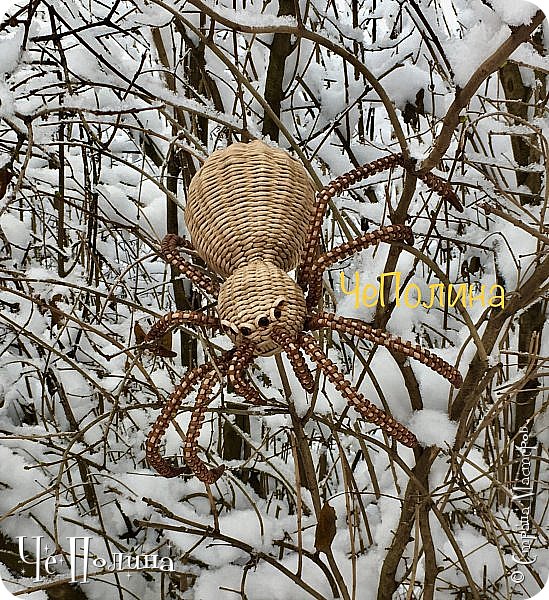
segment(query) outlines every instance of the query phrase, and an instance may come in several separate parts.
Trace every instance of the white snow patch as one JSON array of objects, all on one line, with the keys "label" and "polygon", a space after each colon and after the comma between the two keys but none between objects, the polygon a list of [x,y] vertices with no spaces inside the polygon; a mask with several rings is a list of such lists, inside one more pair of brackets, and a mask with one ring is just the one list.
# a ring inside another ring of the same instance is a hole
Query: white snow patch
[{"label": "white snow patch", "polygon": [[464,86],[475,71],[510,35],[509,27],[501,22],[501,18],[488,8],[477,1],[473,1],[460,15],[460,21],[467,29],[463,39],[454,39],[449,41],[446,51],[454,71],[456,84]]},{"label": "white snow patch", "polygon": [[2,80],[0,80],[0,118],[6,118],[4,117],[13,118],[14,116],[14,106],[13,95],[7,84]]},{"label": "white snow patch", "polygon": [[9,213],[4,213],[0,218],[0,226],[6,237],[10,243],[22,249],[26,248],[30,240],[31,234],[26,224]]},{"label": "white snow patch", "polygon": [[7,36],[3,37],[0,43],[0,47],[2,55],[2,60],[0,63],[0,73],[10,73],[15,70],[22,54],[22,44],[25,32],[24,27],[21,26]]},{"label": "white snow patch", "polygon": [[517,1],[515,0],[491,0],[490,2],[494,10],[502,19],[506,24],[513,26],[517,26],[530,23],[533,17],[538,10],[536,5],[524,0]]},{"label": "white snow patch", "polygon": [[397,68],[383,78],[383,85],[390,98],[393,100],[398,108],[404,109],[407,102],[415,104],[416,96],[420,89],[427,90],[430,83],[429,73],[425,70],[411,64],[407,64],[403,67]]},{"label": "white snow patch", "polygon": [[437,410],[426,409],[414,412],[409,422],[408,427],[416,436],[421,444],[425,446],[435,445],[444,448],[453,444],[457,430],[457,424],[451,421],[446,413]]}]

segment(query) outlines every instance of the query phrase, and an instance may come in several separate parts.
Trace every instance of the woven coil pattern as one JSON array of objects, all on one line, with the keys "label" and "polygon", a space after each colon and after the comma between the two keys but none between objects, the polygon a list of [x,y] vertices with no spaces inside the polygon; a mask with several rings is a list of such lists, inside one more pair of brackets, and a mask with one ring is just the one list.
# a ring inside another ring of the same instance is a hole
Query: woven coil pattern
[{"label": "woven coil pattern", "polygon": [[254,354],[253,346],[249,344],[243,344],[237,348],[234,356],[228,368],[228,378],[236,393],[252,404],[260,406],[265,404],[261,397],[257,389],[250,386],[244,379],[244,370],[253,362]]},{"label": "woven coil pattern", "polygon": [[187,372],[179,384],[173,391],[152,428],[148,436],[146,444],[146,449],[148,461],[158,473],[167,478],[175,477],[183,473],[184,469],[173,466],[163,458],[160,452],[160,444],[170,422],[176,415],[180,407],[182,402],[194,387],[198,381],[204,378],[207,373],[211,372],[214,368],[210,361],[192,370]]},{"label": "woven coil pattern", "polygon": [[186,240],[175,234],[168,234],[163,238],[161,246],[161,254],[168,263],[183,273],[194,283],[212,295],[216,295],[219,290],[219,285],[202,272],[193,264],[183,258],[178,250],[182,248],[187,250],[192,249],[192,245]]},{"label": "woven coil pattern", "polygon": [[[220,465],[216,468],[208,469],[204,463],[198,458],[197,453],[198,438],[200,433],[200,429],[205,418],[207,408],[212,401],[211,392],[218,380],[219,376],[215,370],[211,370],[203,378],[196,400],[186,437],[183,452],[186,465],[205,483],[213,484],[223,473],[225,469],[225,465]],[[226,365],[222,364],[218,366],[224,371]]]},{"label": "woven coil pattern", "polygon": [[260,259],[268,261],[285,271],[295,269],[304,247],[314,204],[314,187],[303,166],[281,149],[273,148],[258,140],[247,144],[236,143],[211,155],[193,178],[189,189],[185,213],[185,220],[194,247],[199,255],[212,270],[226,277],[238,268],[253,260]]},{"label": "woven coil pattern", "polygon": [[311,393],[314,391],[315,383],[314,377],[305,361],[299,346],[293,339],[282,331],[275,329],[273,332],[273,338],[282,346],[288,357],[293,368],[295,374],[303,387],[306,391]]},{"label": "woven coil pattern", "polygon": [[195,326],[202,326],[211,327],[216,329],[220,326],[218,319],[205,314],[191,311],[175,311],[166,314],[157,321],[156,321],[147,334],[144,341],[148,344],[153,344],[158,341],[169,331],[174,328],[187,324],[191,324]]},{"label": "woven coil pattern", "polygon": [[217,310],[222,324],[233,341],[237,345],[247,342],[254,346],[255,355],[269,356],[282,350],[279,344],[272,339],[273,326],[281,329],[288,334],[295,337],[302,331],[306,315],[306,306],[303,291],[287,273],[269,262],[256,260],[236,270],[222,285],[219,293]]}]

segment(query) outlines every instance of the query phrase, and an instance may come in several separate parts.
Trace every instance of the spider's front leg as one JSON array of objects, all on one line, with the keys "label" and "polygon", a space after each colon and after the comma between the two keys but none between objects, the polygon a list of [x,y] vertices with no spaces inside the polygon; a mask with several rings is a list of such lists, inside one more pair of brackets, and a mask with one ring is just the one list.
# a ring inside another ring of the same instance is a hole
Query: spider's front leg
[{"label": "spider's front leg", "polygon": [[305,351],[319,366],[326,376],[342,394],[349,404],[359,412],[366,421],[379,425],[386,433],[405,445],[412,448],[419,444],[415,435],[392,417],[366,399],[363,395],[356,391],[353,387],[344,377],[333,362],[326,356],[314,338],[307,334],[301,334],[300,343]]},{"label": "spider's front leg", "polygon": [[254,356],[254,350],[252,344],[241,344],[236,350],[227,370],[229,381],[237,394],[252,404],[259,406],[266,404],[260,397],[258,390],[248,385],[244,378],[244,370],[252,363]]},{"label": "spider's front leg", "polygon": [[358,319],[342,317],[331,313],[323,313],[310,318],[308,325],[311,330],[316,330],[322,328],[329,328],[338,332],[356,336],[387,348],[395,352],[401,353],[408,357],[416,359],[444,377],[456,387],[460,387],[462,380],[460,372],[441,358],[420,346],[411,343],[380,329],[375,329]]},{"label": "spider's front leg", "polygon": [[314,261],[310,269],[307,282],[309,290],[306,301],[308,310],[313,309],[318,303],[321,297],[322,291],[322,280],[324,271],[330,266],[343,259],[352,256],[354,253],[383,242],[387,243],[403,241],[411,245],[413,242],[413,233],[410,227],[399,224],[386,226],[372,232],[366,233],[356,239],[346,242],[323,254]]},{"label": "spider's front leg", "polygon": [[314,378],[304,359],[299,346],[290,336],[281,331],[275,329],[272,334],[273,339],[282,346],[289,359],[295,374],[301,384],[306,391],[310,393],[314,392],[315,383]]},{"label": "spider's front leg", "polygon": [[[224,471],[224,464],[210,470],[198,456],[198,439],[205,416],[206,411],[212,399],[211,392],[219,376],[212,361],[188,372],[170,396],[148,437],[147,444],[147,457],[150,465],[158,472],[165,477],[172,478],[184,473],[186,469],[175,467],[163,458],[160,452],[160,445],[171,420],[175,417],[183,401],[200,379],[202,380],[192,412],[184,444],[184,461],[194,474],[203,482],[211,484],[218,480]],[[222,376],[232,373],[235,391],[246,399],[255,404],[263,404],[257,391],[249,386],[241,377],[243,368],[247,366],[253,357],[243,351],[249,347],[245,346],[226,352],[216,365]]]},{"label": "spider's front leg", "polygon": [[160,451],[160,445],[171,420],[175,417],[183,401],[193,389],[199,379],[210,373],[214,370],[213,364],[209,362],[188,371],[173,391],[163,408],[161,413],[152,427],[147,439],[146,446],[146,454],[149,464],[161,475],[168,478],[175,477],[185,472],[185,469],[175,467],[163,458]]},{"label": "spider's front leg", "polygon": [[[216,482],[226,469],[223,464],[210,470],[198,456],[198,439],[207,408],[211,400],[211,394],[217,375],[216,371],[211,371],[205,376],[196,399],[185,440],[184,449],[184,458],[185,462],[198,478],[205,483],[212,484]],[[227,375],[237,394],[255,405],[265,405],[264,401],[260,397],[258,391],[247,384],[243,379],[243,371],[253,360],[253,346],[245,344],[238,347],[232,352],[226,354],[218,366],[223,376]]]},{"label": "spider's front leg", "polygon": [[[218,377],[218,373],[212,369],[204,378],[198,392],[186,435],[184,447],[184,459],[186,464],[201,481],[210,485],[216,482],[221,476],[225,469],[225,465],[220,465],[210,470],[201,459],[197,456],[198,442],[201,427],[205,417],[206,410],[212,399],[210,395]],[[223,364],[219,365],[224,374],[226,371],[226,360]]]},{"label": "spider's front leg", "polygon": [[145,347],[152,347],[160,341],[167,332],[176,327],[186,324],[198,326],[210,327],[216,329],[220,328],[219,319],[199,312],[191,311],[175,311],[168,313],[155,322],[145,337],[144,342]]},{"label": "spider's front leg", "polygon": [[[203,381],[196,400],[185,441],[184,450],[184,459],[186,463],[200,480],[211,485],[224,473],[225,466],[221,465],[213,469],[209,469],[198,456],[198,439],[201,427],[204,420],[205,412],[211,400],[210,395],[215,383],[216,373],[212,371],[206,375]],[[254,353],[252,344],[242,344],[233,351],[226,354],[218,366],[223,375],[227,375],[236,393],[254,405],[265,405],[257,390],[249,385],[243,378],[244,369],[253,361]]]}]

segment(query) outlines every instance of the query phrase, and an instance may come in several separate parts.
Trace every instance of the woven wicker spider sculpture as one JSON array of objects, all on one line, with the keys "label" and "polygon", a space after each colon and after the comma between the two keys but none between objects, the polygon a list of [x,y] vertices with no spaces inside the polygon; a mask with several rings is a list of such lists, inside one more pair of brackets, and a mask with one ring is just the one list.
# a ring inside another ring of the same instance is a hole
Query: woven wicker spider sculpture
[{"label": "woven wicker spider sculpture", "polygon": [[[145,343],[152,347],[172,328],[186,323],[224,331],[234,343],[234,348],[226,352],[214,363],[208,362],[188,371],[170,396],[148,436],[146,450],[149,463],[164,477],[174,477],[187,471],[171,464],[161,456],[160,445],[169,423],[176,415],[182,402],[195,386],[199,387],[184,444],[184,462],[201,481],[211,484],[224,472],[224,465],[209,469],[198,455],[198,436],[219,374],[227,377],[235,392],[256,406],[263,403],[256,389],[248,384],[243,374],[255,357],[286,353],[298,379],[306,391],[313,392],[314,378],[304,359],[303,350],[366,421],[376,424],[390,436],[409,447],[417,446],[417,439],[408,429],[370,402],[347,381],[309,332],[325,328],[359,337],[422,362],[457,386],[462,382],[459,372],[439,357],[418,346],[370,326],[360,320],[316,311],[322,290],[322,277],[325,269],[340,260],[380,242],[413,242],[411,228],[398,223],[365,234],[324,253],[319,253],[321,227],[328,201],[353,183],[395,166],[405,166],[402,154],[390,155],[338,177],[315,195],[312,184],[303,166],[283,151],[256,141],[248,144],[236,143],[211,155],[194,177],[189,188],[184,218],[192,241],[168,234],[161,243],[161,255],[203,290],[217,299],[217,317],[190,311],[172,311],[155,323],[146,336]],[[461,211],[461,206],[448,184],[432,174],[417,174],[425,183]],[[181,255],[194,251],[217,277],[213,278]],[[298,274],[295,282],[288,273],[295,268]]]}]

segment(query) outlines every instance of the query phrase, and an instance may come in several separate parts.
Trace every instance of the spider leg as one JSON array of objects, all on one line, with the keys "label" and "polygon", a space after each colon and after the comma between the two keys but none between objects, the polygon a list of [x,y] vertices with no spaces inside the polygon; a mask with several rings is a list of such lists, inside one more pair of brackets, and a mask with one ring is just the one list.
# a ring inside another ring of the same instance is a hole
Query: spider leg
[{"label": "spider leg", "polygon": [[[206,410],[211,400],[210,395],[216,380],[217,373],[212,369],[205,375],[198,393],[191,417],[184,445],[184,460],[187,465],[199,479],[205,483],[212,484],[216,482],[225,470],[224,464],[210,470],[197,455],[197,442],[202,424],[204,420]],[[249,344],[244,344],[224,356],[220,364],[218,365],[223,375],[227,374],[236,392],[250,402],[257,405],[263,405],[264,403],[259,396],[257,390],[248,385],[246,381],[242,378],[243,370],[252,362],[254,354],[253,346]]]},{"label": "spider leg", "polygon": [[329,183],[318,192],[316,199],[316,204],[311,224],[310,224],[302,262],[302,269],[297,282],[301,285],[307,285],[310,277],[310,271],[313,265],[319,243],[321,227],[326,209],[330,200],[349,187],[349,185],[356,183],[379,172],[386,170],[398,165],[402,158],[402,154],[394,154],[382,158],[341,175]]},{"label": "spider leg", "polygon": [[[318,192],[312,220],[308,230],[307,239],[301,264],[302,266],[298,282],[305,290],[310,280],[310,271],[314,262],[320,240],[320,232],[326,209],[330,200],[353,184],[373,175],[396,166],[404,166],[410,169],[410,165],[406,164],[402,154],[393,154],[359,167],[336,178]],[[463,210],[460,202],[452,188],[448,183],[432,173],[423,173],[414,171],[415,175],[440,196],[443,200],[447,201],[459,211]]]},{"label": "spider leg", "polygon": [[380,329],[375,329],[358,319],[342,317],[331,313],[324,313],[310,317],[308,324],[310,329],[330,328],[339,332],[354,335],[415,359],[424,364],[447,379],[456,387],[461,387],[462,377],[459,371],[438,356],[420,346],[411,343]]},{"label": "spider leg", "polygon": [[314,338],[306,333],[300,337],[301,346],[305,351],[319,366],[326,376],[342,394],[350,406],[359,412],[366,421],[379,425],[386,433],[408,447],[417,447],[418,441],[414,434],[388,414],[374,405],[361,394],[354,389],[337,368],[335,364],[326,356]]},{"label": "spider leg", "polygon": [[[197,456],[198,446],[198,439],[201,427],[205,417],[206,410],[212,399],[210,395],[218,376],[217,372],[212,369],[205,376],[202,382],[198,393],[190,420],[185,440],[183,453],[185,463],[201,481],[210,485],[216,482],[221,476],[225,469],[225,465],[220,465],[210,470],[201,459]],[[222,372],[226,372],[226,360],[225,365],[221,365]]]},{"label": "spider leg", "polygon": [[217,329],[220,327],[219,319],[202,313],[193,311],[176,311],[168,313],[155,322],[145,337],[144,343],[148,345],[154,345],[171,329],[186,323],[201,326],[211,327]]},{"label": "spider leg", "polygon": [[390,243],[396,241],[404,241],[409,244],[413,244],[413,233],[410,227],[399,224],[393,224],[365,234],[353,240],[344,243],[318,257],[312,265],[308,281],[309,289],[307,297],[307,308],[310,310],[317,305],[320,299],[322,291],[322,278],[324,270],[338,261],[350,256],[359,251],[378,244],[382,242]]},{"label": "spider leg", "polygon": [[273,331],[272,337],[276,342],[280,344],[288,356],[293,369],[296,376],[305,390],[311,393],[313,392],[315,385],[314,378],[304,359],[299,346],[296,342],[292,340],[290,336],[280,331]]},{"label": "spider leg", "polygon": [[168,234],[162,239],[160,253],[167,262],[184,274],[194,283],[208,293],[216,297],[219,292],[219,287],[218,283],[210,278],[194,265],[182,257],[179,248],[185,248],[190,251],[194,249],[191,243],[183,238],[174,234]]},{"label": "spider leg", "polygon": [[243,377],[243,370],[253,361],[254,353],[254,347],[250,344],[243,344],[238,346],[227,369],[228,379],[236,393],[252,404],[257,405],[264,405],[264,401],[261,398],[258,391],[247,383]]},{"label": "spider leg", "polygon": [[184,469],[175,467],[163,458],[160,452],[160,444],[170,422],[175,416],[180,407],[183,400],[191,391],[199,379],[212,372],[214,369],[212,362],[208,362],[187,372],[178,385],[177,385],[164,406],[161,413],[152,427],[147,438],[146,447],[146,454],[149,464],[161,475],[169,478],[177,476],[184,472]]}]

